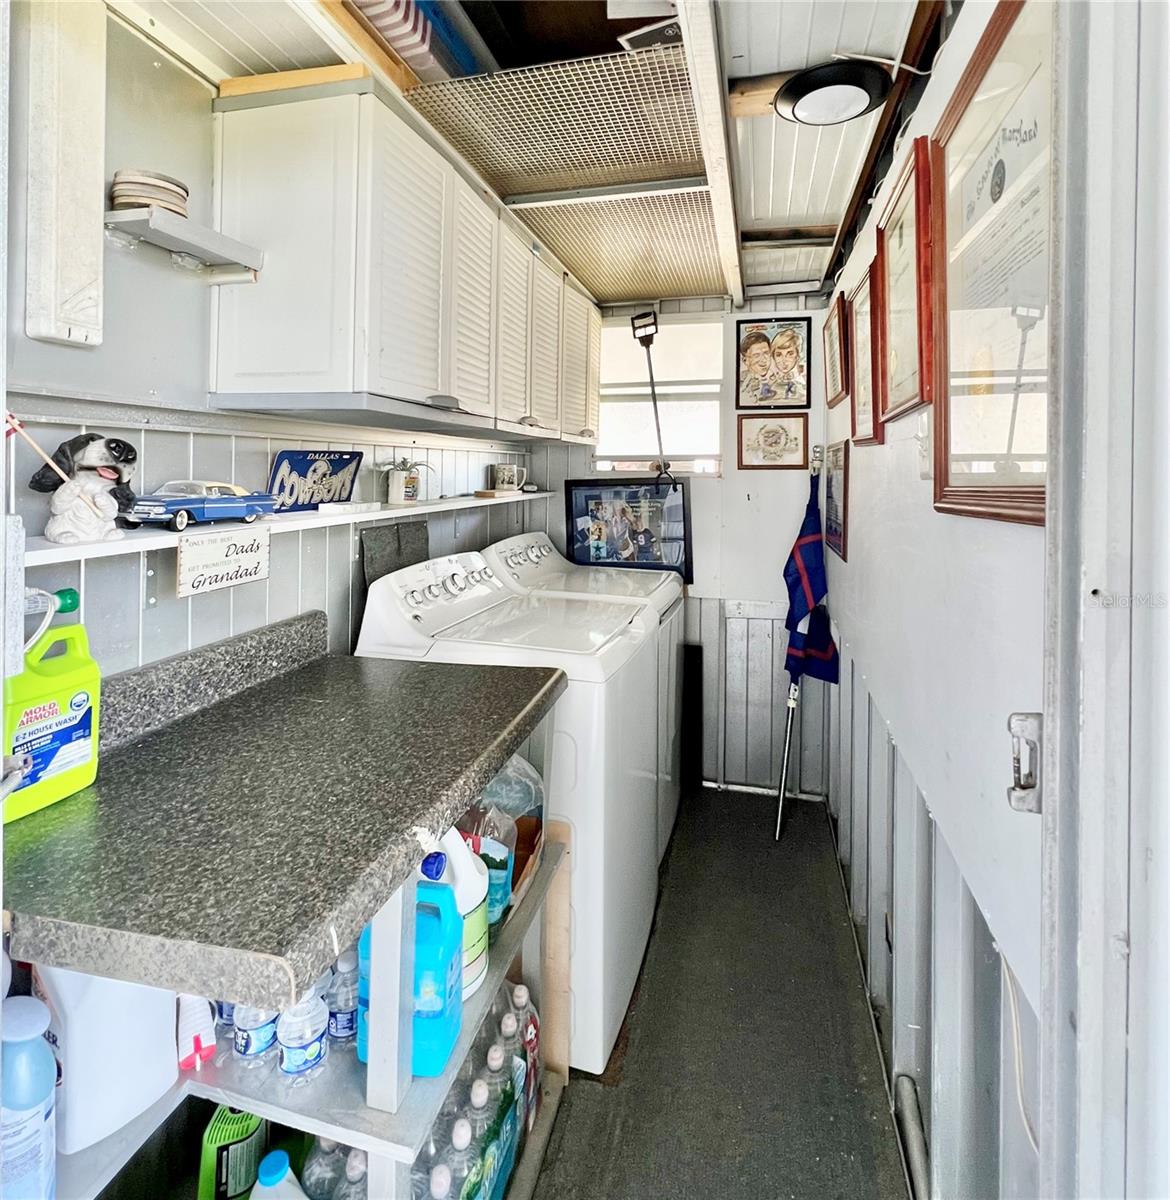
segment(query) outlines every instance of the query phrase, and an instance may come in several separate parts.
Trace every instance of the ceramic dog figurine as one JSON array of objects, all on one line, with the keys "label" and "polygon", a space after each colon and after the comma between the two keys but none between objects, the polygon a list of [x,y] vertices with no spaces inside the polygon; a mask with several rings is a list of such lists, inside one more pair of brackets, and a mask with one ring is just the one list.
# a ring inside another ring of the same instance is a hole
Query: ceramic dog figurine
[{"label": "ceramic dog figurine", "polygon": [[56,543],[69,544],[122,538],[125,533],[114,524],[118,513],[128,511],[136,499],[128,484],[136,469],[137,451],[127,441],[86,432],[60,444],[51,457],[67,480],[46,464],[32,476],[28,486],[36,491],[53,493],[50,503],[51,516],[45,530],[45,538]]}]

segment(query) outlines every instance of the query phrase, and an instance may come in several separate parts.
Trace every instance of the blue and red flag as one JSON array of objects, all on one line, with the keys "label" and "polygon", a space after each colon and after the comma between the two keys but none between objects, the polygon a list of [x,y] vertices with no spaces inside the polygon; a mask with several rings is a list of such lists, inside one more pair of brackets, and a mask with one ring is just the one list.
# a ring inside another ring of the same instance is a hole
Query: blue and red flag
[{"label": "blue and red flag", "polygon": [[[818,476],[810,477],[810,494],[803,521],[783,573],[789,597],[789,605],[785,623],[789,634],[786,667],[794,684],[805,674],[834,683],[838,681],[839,667],[838,652],[831,635],[828,611],[821,603],[828,593],[818,489]],[[808,618],[808,623],[803,631],[798,627]]]}]

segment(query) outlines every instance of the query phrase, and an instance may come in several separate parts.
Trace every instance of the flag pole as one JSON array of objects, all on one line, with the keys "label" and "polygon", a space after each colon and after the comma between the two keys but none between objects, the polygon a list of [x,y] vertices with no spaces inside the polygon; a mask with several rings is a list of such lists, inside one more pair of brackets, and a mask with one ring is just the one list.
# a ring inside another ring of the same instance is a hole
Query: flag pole
[{"label": "flag pole", "polygon": [[[782,763],[779,785],[774,841],[780,841],[790,760],[793,725],[800,694],[799,684],[790,680],[787,699],[787,708]],[[810,474],[815,479],[819,476],[824,459],[824,446],[819,444],[812,447],[810,466]]]}]

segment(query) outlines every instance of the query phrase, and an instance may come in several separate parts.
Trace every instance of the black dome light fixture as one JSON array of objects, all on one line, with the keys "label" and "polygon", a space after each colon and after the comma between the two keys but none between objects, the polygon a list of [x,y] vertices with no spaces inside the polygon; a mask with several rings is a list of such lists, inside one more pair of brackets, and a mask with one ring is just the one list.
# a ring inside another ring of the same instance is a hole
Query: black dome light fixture
[{"label": "black dome light fixture", "polygon": [[796,72],[781,85],[772,102],[776,114],[786,120],[803,125],[826,126],[840,124],[867,114],[882,104],[890,92],[892,80],[889,70],[874,62],[844,58]]}]

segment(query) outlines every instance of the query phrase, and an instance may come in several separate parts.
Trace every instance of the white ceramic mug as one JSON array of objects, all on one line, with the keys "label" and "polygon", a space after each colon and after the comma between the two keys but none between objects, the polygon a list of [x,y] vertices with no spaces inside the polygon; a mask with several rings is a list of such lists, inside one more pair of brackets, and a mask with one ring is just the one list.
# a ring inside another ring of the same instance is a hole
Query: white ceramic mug
[{"label": "white ceramic mug", "polygon": [[519,490],[527,480],[527,468],[513,464],[501,464],[493,465],[493,488],[498,491],[508,491]]}]

